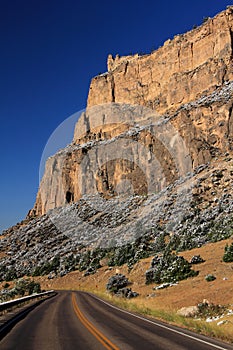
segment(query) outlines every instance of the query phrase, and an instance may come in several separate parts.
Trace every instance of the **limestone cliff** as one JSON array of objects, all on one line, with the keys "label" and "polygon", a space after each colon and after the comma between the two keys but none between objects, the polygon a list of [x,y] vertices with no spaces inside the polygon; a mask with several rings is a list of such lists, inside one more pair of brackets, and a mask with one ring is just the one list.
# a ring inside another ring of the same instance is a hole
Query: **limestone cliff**
[{"label": "limestone cliff", "polygon": [[141,56],[137,55],[122,57],[117,56],[114,60],[111,55],[108,58],[108,72],[94,78],[91,83],[88,99],[88,106],[91,106],[111,102],[138,104],[144,105],[154,109],[160,114],[164,114],[171,110],[175,110],[183,104],[197,99],[207,91],[212,92],[226,81],[232,80],[233,75],[232,58],[232,51],[233,11],[231,6],[227,10],[219,14],[215,18],[210,19],[201,26],[185,34],[175,36],[173,40],[167,40],[162,47],[150,54]]},{"label": "limestone cliff", "polygon": [[30,216],[46,214],[48,210],[78,201],[84,195],[97,193],[107,199],[122,193],[127,193],[143,195],[150,193],[156,193],[202,164],[207,163],[222,154],[232,152],[233,143],[233,67],[232,63],[233,45],[233,6],[197,28],[185,34],[175,36],[173,40],[169,40],[160,48],[150,54],[141,56],[108,57],[108,72],[94,78],[91,83],[86,112],[80,117],[75,129],[73,143],[48,159],[44,176],[41,183],[34,208],[30,211]]}]

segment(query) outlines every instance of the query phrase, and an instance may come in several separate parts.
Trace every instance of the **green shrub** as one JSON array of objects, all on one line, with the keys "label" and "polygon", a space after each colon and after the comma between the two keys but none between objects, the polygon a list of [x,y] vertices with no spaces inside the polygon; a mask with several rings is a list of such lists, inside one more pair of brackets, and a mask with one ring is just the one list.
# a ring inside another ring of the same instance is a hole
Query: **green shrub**
[{"label": "green shrub", "polygon": [[101,266],[100,261],[106,254],[106,250],[104,249],[97,248],[93,250],[89,250],[82,253],[78,260],[76,259],[78,263],[78,267],[79,271],[84,271],[86,270],[88,272],[95,273],[97,269],[99,269]]},{"label": "green shrub", "polygon": [[225,252],[223,256],[223,261],[226,262],[233,262],[233,242],[229,247],[228,243],[225,247]]},{"label": "green shrub", "polygon": [[40,276],[47,275],[52,272],[55,272],[57,275],[60,265],[60,256],[58,255],[54,257],[52,261],[48,262],[50,261],[45,262],[43,265],[39,266],[36,267],[32,273],[32,276]]},{"label": "green shrub", "polygon": [[23,296],[26,294],[30,295],[34,293],[39,293],[41,292],[41,288],[39,283],[32,281],[34,280],[26,279],[22,279],[18,280],[14,289],[16,294],[22,296]]},{"label": "green shrub", "polygon": [[120,266],[126,263],[127,263],[129,269],[131,269],[135,263],[141,259],[148,257],[153,248],[150,244],[150,238],[148,237],[140,237],[136,239],[134,243],[128,243],[125,245],[112,249],[108,254],[108,265],[111,266]]},{"label": "green shrub", "polygon": [[191,265],[183,256],[178,256],[173,253],[167,251],[161,256],[155,256],[152,261],[151,268],[146,271],[146,284],[153,283],[162,283],[166,282],[170,283],[185,279],[189,277],[193,277],[197,275],[199,271],[195,271],[191,269]]},{"label": "green shrub", "polygon": [[11,281],[15,279],[17,279],[18,275],[17,277],[17,273],[14,267],[12,267],[6,272],[5,279],[7,281]]},{"label": "green shrub", "polygon": [[210,17],[203,17],[203,23],[207,22],[208,21]]},{"label": "green shrub", "polygon": [[117,274],[110,277],[106,286],[107,291],[111,292],[111,293],[115,294],[121,289],[125,287],[127,287],[128,283],[129,283],[128,278],[124,277],[126,276],[122,274]]},{"label": "green shrub", "polygon": [[202,302],[197,305],[198,309],[196,315],[198,317],[204,318],[209,317],[219,316],[224,314],[227,310],[227,307],[225,306],[212,304],[211,302],[210,304],[207,302]]},{"label": "green shrub", "polygon": [[64,261],[63,264],[65,269],[70,272],[71,271],[75,270],[76,264],[76,259],[72,253],[71,255],[67,256]]},{"label": "green shrub", "polygon": [[215,222],[210,222],[209,225],[210,225],[208,229],[207,239],[212,242],[222,241],[220,240],[226,239],[232,236],[233,232],[233,217],[229,215],[230,216],[225,216],[221,218]]},{"label": "green shrub", "polygon": [[207,274],[209,275],[205,276],[205,280],[208,282],[213,281],[217,278],[212,274]]},{"label": "green shrub", "polygon": [[205,260],[199,255],[195,255],[191,258],[190,262],[192,265],[195,264],[199,264],[205,262]]}]

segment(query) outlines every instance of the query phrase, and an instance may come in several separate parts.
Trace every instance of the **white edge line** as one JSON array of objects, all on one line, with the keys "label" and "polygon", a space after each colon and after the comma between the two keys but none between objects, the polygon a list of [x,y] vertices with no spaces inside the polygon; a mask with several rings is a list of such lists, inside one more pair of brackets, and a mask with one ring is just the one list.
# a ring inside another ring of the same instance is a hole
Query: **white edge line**
[{"label": "white edge line", "polygon": [[162,328],[166,329],[170,331],[181,335],[192,339],[199,342],[209,345],[217,349],[223,350],[227,350],[227,348],[224,348],[214,344],[201,339],[197,337],[192,336],[180,331],[174,329],[169,327],[155,322],[148,319],[134,314],[130,312],[119,308],[107,302],[92,294],[90,295],[94,297],[94,298],[115,309],[122,312],[130,315],[147,322],[155,325]]}]

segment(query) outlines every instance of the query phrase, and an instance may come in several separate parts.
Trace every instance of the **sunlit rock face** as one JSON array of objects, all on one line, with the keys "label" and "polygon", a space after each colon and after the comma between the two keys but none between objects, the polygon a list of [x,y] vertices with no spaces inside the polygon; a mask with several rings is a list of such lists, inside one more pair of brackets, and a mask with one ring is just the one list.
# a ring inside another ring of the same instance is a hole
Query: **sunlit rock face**
[{"label": "sunlit rock face", "polygon": [[146,106],[156,110],[160,115],[176,109],[185,103],[188,103],[197,99],[208,91],[212,92],[226,81],[232,80],[232,36],[233,24],[232,7],[229,7],[226,11],[222,12],[212,19],[210,19],[201,26],[185,34],[177,35],[171,40],[167,40],[162,47],[148,55],[117,56],[114,59],[110,54],[108,58],[108,72],[95,77],[91,82],[88,99],[88,107],[105,103],[113,102],[134,104]]},{"label": "sunlit rock face", "polygon": [[77,122],[72,143],[47,160],[45,172],[41,182],[34,208],[30,211],[29,216],[42,215],[52,209],[76,202],[85,195],[97,195],[107,200],[120,195],[145,195],[158,193],[170,184],[189,173],[202,164],[207,164],[220,155],[232,152],[233,130],[232,104],[233,80],[232,51],[233,8],[229,6],[227,10],[210,19],[201,26],[183,35],[178,35],[171,40],[166,41],[162,47],[148,55],[139,55],[120,57],[108,57],[108,72],[93,78],[90,87],[87,108]]}]

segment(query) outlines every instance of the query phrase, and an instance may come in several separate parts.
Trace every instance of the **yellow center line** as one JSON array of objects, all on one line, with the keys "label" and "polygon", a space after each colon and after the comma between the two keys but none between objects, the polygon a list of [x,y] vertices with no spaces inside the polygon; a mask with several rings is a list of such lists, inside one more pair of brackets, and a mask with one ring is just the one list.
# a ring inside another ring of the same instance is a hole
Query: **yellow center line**
[{"label": "yellow center line", "polygon": [[91,334],[95,336],[95,337],[106,349],[111,350],[121,350],[115,345],[102,333],[86,318],[79,308],[77,303],[76,298],[74,293],[72,293],[72,304],[75,312],[77,316],[84,326],[89,330]]}]

